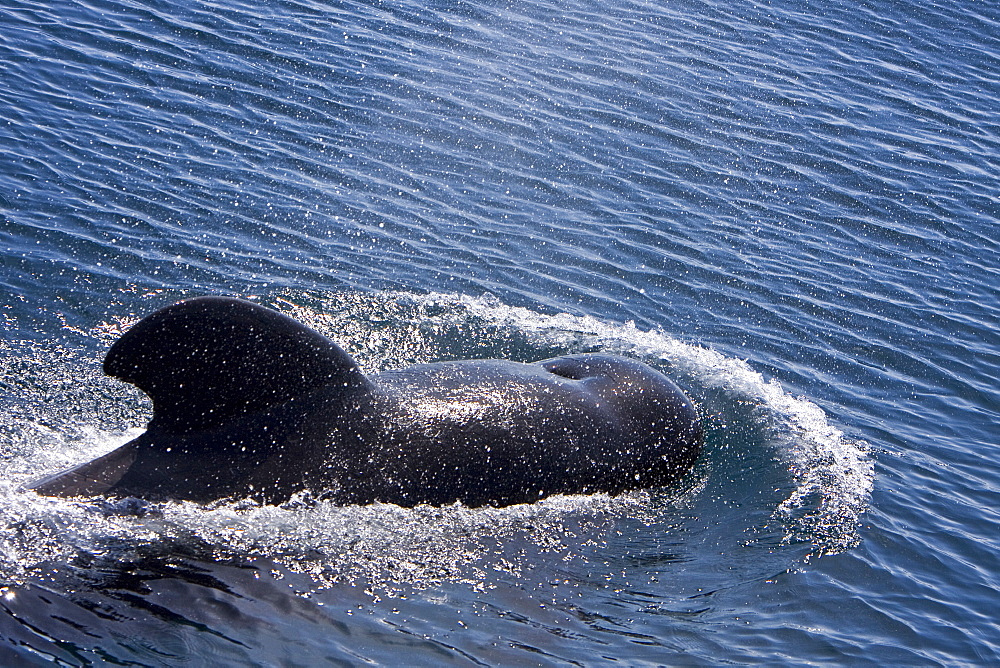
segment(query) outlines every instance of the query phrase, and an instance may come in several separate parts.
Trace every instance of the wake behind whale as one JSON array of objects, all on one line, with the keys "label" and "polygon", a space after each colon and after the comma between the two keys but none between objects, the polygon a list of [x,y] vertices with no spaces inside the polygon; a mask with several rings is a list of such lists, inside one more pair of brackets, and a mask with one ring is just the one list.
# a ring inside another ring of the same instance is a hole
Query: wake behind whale
[{"label": "wake behind whale", "polygon": [[306,489],[339,503],[449,504],[457,501],[472,506],[528,503],[552,494],[613,493],[668,484],[690,470],[703,444],[702,428],[692,403],[671,380],[637,360],[607,355],[573,355],[531,364],[494,360],[432,363],[365,377],[349,354],[322,335],[288,317],[247,301],[206,296],[172,305],[143,319],[112,346],[104,362],[105,373],[136,385],[153,399],[153,417],[144,434],[106,455],[37,483],[33,488],[44,495],[69,496],[104,494],[205,502],[229,498],[250,498],[277,504]]}]

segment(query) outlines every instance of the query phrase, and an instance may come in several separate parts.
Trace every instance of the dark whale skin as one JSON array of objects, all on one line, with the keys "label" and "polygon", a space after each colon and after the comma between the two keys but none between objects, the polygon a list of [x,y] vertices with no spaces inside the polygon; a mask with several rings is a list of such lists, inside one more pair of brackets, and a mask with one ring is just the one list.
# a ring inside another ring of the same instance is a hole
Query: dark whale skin
[{"label": "dark whale skin", "polygon": [[103,495],[206,503],[226,499],[251,498],[267,503],[282,503],[301,490],[344,504],[390,503],[405,506],[462,503],[471,507],[532,502],[552,494],[616,493],[665,485],[684,475],[693,466],[704,440],[695,406],[669,378],[635,359],[597,354],[566,356],[529,364],[499,360],[440,362],[364,376],[352,358],[332,341],[288,317],[255,304],[233,298],[205,297],[184,301],[151,314],[123,335],[107,353],[105,372],[142,388],[153,400],[153,417],[145,433],[109,454],[36,483],[32,488],[41,494],[65,497]]}]

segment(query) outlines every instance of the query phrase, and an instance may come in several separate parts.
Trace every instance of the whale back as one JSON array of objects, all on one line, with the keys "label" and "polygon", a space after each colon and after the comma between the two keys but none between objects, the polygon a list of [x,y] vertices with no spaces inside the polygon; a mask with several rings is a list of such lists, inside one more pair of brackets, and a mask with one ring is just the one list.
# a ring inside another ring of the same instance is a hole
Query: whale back
[{"label": "whale back", "polygon": [[238,415],[261,411],[332,384],[358,388],[367,384],[355,361],[341,348],[321,334],[280,313],[243,300],[220,297],[203,297],[184,301],[151,314],[126,332],[110,349],[104,361],[104,373],[136,385],[153,400],[153,417],[148,428],[177,433],[188,433],[220,426]]}]

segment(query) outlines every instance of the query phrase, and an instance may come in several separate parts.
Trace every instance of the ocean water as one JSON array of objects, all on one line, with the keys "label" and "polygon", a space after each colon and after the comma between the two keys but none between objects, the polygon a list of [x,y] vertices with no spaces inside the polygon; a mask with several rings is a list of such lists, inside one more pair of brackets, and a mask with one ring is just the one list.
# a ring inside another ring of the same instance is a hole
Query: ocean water
[{"label": "ocean water", "polygon": [[[0,665],[186,665],[996,665],[1000,660],[1000,10],[991,2],[788,0],[358,2],[189,0],[7,0],[0,9],[0,533]],[[668,373],[694,398],[708,428],[707,448],[693,471],[677,486],[625,495],[556,497],[506,509],[337,507],[304,495],[283,506],[49,499],[21,489],[38,477],[105,452],[140,433],[151,411],[142,393],[99,372],[106,348],[139,317],[179,299],[204,293],[245,296],[299,318],[341,343],[371,372],[421,361],[483,357],[531,360],[580,351],[609,351],[638,358]]]}]

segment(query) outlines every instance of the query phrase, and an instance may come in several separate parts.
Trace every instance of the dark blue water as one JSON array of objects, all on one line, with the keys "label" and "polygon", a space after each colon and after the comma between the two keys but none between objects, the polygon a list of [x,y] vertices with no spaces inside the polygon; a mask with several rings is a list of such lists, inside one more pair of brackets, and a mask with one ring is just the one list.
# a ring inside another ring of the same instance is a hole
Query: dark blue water
[{"label": "dark blue water", "polygon": [[[570,665],[718,664],[990,665],[1000,662],[1000,333],[1000,12],[991,2],[787,1],[365,3],[309,1],[7,0],[0,10],[0,327],[0,640],[3,665]],[[136,318],[185,296],[234,293],[277,308],[336,338],[371,371],[426,360],[479,357],[533,360],[567,352],[606,350],[638,357],[668,373],[695,398],[708,426],[707,451],[681,486],[618,497],[560,497],[510,509],[336,507],[304,497],[282,507],[57,500],[21,491],[20,484],[114,448],[144,426],[150,406],[138,392],[99,374],[103,351]]]}]

